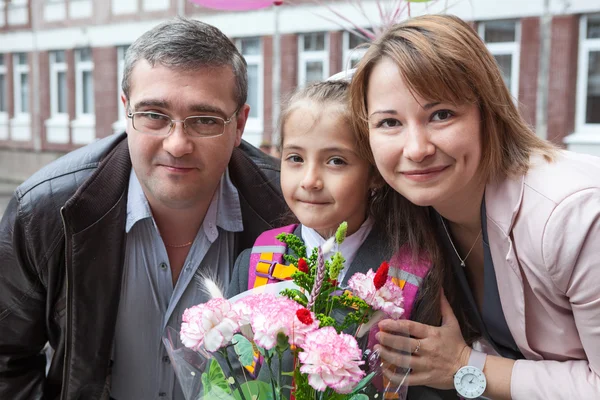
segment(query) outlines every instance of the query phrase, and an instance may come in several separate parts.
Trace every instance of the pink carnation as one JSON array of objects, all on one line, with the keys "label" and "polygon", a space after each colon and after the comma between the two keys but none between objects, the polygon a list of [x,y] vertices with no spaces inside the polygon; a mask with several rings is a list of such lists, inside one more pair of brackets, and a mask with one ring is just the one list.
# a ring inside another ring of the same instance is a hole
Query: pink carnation
[{"label": "pink carnation", "polygon": [[317,391],[324,391],[328,386],[341,394],[350,393],[365,373],[358,367],[364,363],[361,359],[361,352],[355,339],[350,335],[342,333],[338,334],[333,327],[325,327],[311,332],[306,335],[302,352],[299,353],[299,359],[302,364],[300,372],[308,374],[308,383]]},{"label": "pink carnation", "polygon": [[253,332],[253,338],[256,344],[268,350],[273,348],[276,344],[278,334],[281,333],[289,337],[291,344],[299,345],[302,341],[306,333],[318,327],[318,322],[316,321],[309,325],[302,324],[297,317],[295,312],[303,306],[288,298],[268,293],[248,296],[236,302],[233,306],[240,317],[240,324],[244,333],[243,326],[249,324]]},{"label": "pink carnation", "polygon": [[232,308],[230,303],[226,299],[220,298],[213,298],[206,303],[194,306],[185,310],[182,317],[183,321],[181,327],[180,335],[183,345],[196,351],[202,346],[209,351],[215,351],[224,346],[232,340],[234,334],[238,329],[238,315]]},{"label": "pink carnation", "polygon": [[404,314],[403,303],[403,294],[402,289],[393,283],[392,278],[388,276],[385,283],[380,289],[376,289],[374,282],[375,273],[370,269],[367,274],[357,273],[353,275],[348,284],[354,294],[362,299],[375,310],[381,310],[387,314],[391,319],[398,319]]}]

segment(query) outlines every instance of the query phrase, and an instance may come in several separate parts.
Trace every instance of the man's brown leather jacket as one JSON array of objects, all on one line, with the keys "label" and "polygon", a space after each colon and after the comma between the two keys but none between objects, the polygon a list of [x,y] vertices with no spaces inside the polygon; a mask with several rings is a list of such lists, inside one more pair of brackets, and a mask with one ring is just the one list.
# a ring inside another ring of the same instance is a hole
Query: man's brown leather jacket
[{"label": "man's brown leather jacket", "polygon": [[[126,238],[125,231],[127,192],[131,163],[125,134],[112,136],[70,153],[36,173],[17,189],[0,224],[0,400],[58,399],[63,400],[106,399],[110,380],[110,354],[119,299]],[[236,237],[236,254],[252,245],[258,234],[277,225],[287,209],[279,188],[279,163],[245,142],[233,152],[229,166],[230,176],[239,193],[245,230]],[[46,377],[45,358],[41,351],[47,341],[56,352]]]}]

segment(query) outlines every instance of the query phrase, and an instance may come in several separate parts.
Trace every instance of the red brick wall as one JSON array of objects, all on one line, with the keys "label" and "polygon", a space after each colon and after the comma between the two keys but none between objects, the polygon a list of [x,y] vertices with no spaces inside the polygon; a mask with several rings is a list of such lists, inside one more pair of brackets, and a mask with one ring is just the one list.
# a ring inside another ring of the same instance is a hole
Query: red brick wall
[{"label": "red brick wall", "polygon": [[519,86],[518,101],[519,99],[519,110],[527,122],[535,128],[536,120],[537,82],[538,77],[539,63],[540,38],[539,34],[540,24],[538,17],[522,18],[521,21],[520,67]]},{"label": "red brick wall", "polygon": [[329,33],[329,76],[334,75],[342,70],[343,58],[343,31],[335,31]]},{"label": "red brick wall", "polygon": [[554,16],[552,23],[551,52],[548,101],[548,139],[558,144],[562,144],[564,137],[572,133],[574,129],[575,119],[576,89],[579,24],[579,15],[566,15],[564,16]]},{"label": "red brick wall", "polygon": [[100,47],[93,49],[94,70],[93,74],[94,78],[94,92],[96,123],[96,137],[100,138],[108,136],[112,133],[112,125],[118,118],[118,97],[119,91],[117,81],[117,51],[116,47]]},{"label": "red brick wall", "polygon": [[284,99],[290,95],[296,87],[298,82],[298,35],[294,34],[287,34],[285,35],[281,35],[281,98]]},{"label": "red brick wall", "polygon": [[272,143],[272,134],[273,130],[272,128],[273,116],[272,103],[273,95],[272,97],[273,61],[273,36],[262,36],[263,60],[263,130],[262,141],[268,143]]}]

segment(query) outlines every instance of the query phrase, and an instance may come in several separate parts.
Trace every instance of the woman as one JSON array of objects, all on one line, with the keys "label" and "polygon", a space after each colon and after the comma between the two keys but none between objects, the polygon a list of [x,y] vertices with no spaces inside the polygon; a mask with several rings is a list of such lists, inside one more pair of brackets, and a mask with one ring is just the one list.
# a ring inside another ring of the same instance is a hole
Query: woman
[{"label": "woman", "polygon": [[[461,396],[471,399],[482,395],[494,399],[600,398],[600,178],[600,159],[566,152],[537,137],[520,116],[494,59],[471,27],[453,16],[423,16],[395,26],[372,45],[360,63],[352,83],[352,103],[354,122],[361,135],[363,149],[372,156],[385,181],[398,193],[401,204],[398,222],[414,238],[413,208],[429,210],[435,236],[446,249],[445,256],[452,265],[447,272],[439,265],[436,275],[454,277],[460,289],[459,297],[449,303],[440,293],[442,324],[438,327],[411,321],[381,321],[378,339],[383,359],[392,364],[402,364],[401,354],[393,349],[412,348],[410,385],[424,385],[441,389],[456,389]],[[458,322],[454,312],[466,312],[467,318]],[[394,334],[409,329],[412,339]],[[454,289],[450,279],[444,281],[446,291]],[[481,338],[472,347],[471,332]]]}]

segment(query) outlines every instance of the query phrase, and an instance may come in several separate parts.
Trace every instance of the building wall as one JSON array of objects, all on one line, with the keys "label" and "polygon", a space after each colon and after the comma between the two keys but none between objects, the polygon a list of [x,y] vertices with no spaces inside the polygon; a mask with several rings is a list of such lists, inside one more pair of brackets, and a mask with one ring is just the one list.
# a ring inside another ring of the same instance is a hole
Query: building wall
[{"label": "building wall", "polygon": [[[246,37],[260,37],[262,52],[262,95],[261,132],[247,132],[254,145],[276,142],[278,135],[273,131],[274,107],[279,107],[299,84],[302,69],[299,43],[302,35],[313,32],[325,32],[327,37],[326,60],[327,76],[341,71],[348,61],[348,33],[341,31],[332,13],[309,2],[295,6],[285,6],[278,9],[281,51],[280,98],[273,99],[273,77],[275,15],[272,9],[240,13],[226,13],[203,9],[183,0],[69,0],[48,2],[40,0],[31,0],[24,8],[6,4],[0,5],[0,54],[4,55],[7,80],[7,123],[0,117],[0,150],[64,152],[110,134],[124,126],[124,118],[119,113],[120,101],[118,46],[128,45],[149,28],[180,13],[208,22],[222,29],[233,40]],[[581,125],[577,121],[582,95],[578,95],[578,80],[582,75],[579,53],[582,16],[600,12],[600,3],[586,0],[571,0],[568,7],[552,2],[553,21],[552,26],[548,113],[548,138],[560,145],[568,144],[582,150],[576,134]],[[539,60],[541,2],[475,0],[470,2],[459,2],[449,11],[469,21],[475,29],[493,20],[510,19],[517,21],[520,33],[517,45],[518,66],[513,73],[519,84],[514,94],[528,124],[535,125]],[[50,51],[66,50],[67,123],[62,138],[49,134],[48,121],[51,117],[51,78]],[[31,133],[28,140],[17,140],[15,125],[10,122],[15,116],[13,53],[27,53],[29,66],[29,105]],[[82,124],[78,109],[81,75],[77,73],[76,49],[91,47],[93,68],[94,114]],[[353,7],[339,2],[331,6],[359,24],[361,17]],[[413,15],[440,10],[413,4]],[[586,129],[596,130],[600,146],[600,126],[585,124]],[[371,18],[375,20],[376,10],[373,6]],[[33,65],[33,54],[37,54],[37,64]],[[86,135],[86,129],[92,129],[92,135]],[[8,133],[3,140],[2,132]]]}]

